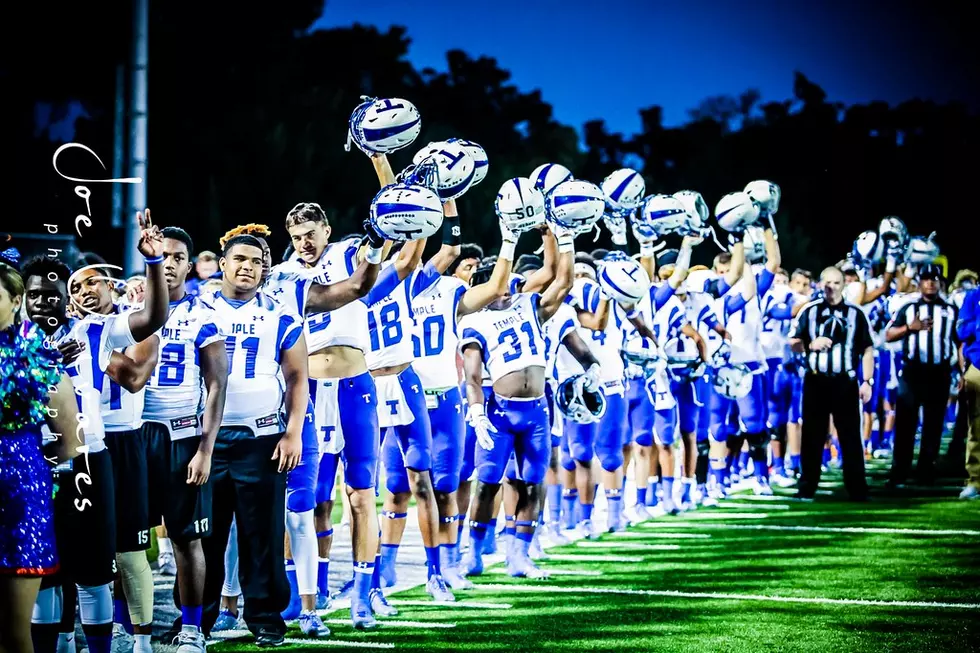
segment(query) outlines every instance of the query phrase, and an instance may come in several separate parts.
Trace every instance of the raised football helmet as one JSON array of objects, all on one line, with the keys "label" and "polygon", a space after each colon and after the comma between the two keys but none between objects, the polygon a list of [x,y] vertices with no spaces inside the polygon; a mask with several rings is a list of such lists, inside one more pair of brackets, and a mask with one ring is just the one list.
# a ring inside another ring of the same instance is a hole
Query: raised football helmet
[{"label": "raised football helmet", "polygon": [[535,188],[531,180],[521,177],[516,177],[506,181],[500,188],[494,203],[495,210],[500,220],[515,234],[520,234],[543,224],[545,220],[545,207],[544,199],[540,191]]},{"label": "raised football helmet", "polygon": [[920,265],[933,262],[940,254],[939,246],[934,242],[935,232],[926,237],[915,236],[911,238],[907,251],[906,258],[906,262],[911,265]]},{"label": "raised football helmet", "polygon": [[475,162],[466,149],[460,142],[441,141],[430,143],[417,152],[413,159],[413,164],[418,165],[426,159],[430,158],[435,161],[438,170],[437,191],[442,200],[446,201],[457,198],[467,191],[472,184],[475,174]]},{"label": "raised football helmet", "polygon": [[642,176],[636,171],[630,168],[621,168],[610,173],[602,182],[600,186],[604,194],[607,205],[611,211],[632,210],[637,208],[645,193],[645,183]]},{"label": "raised football helmet", "polygon": [[760,210],[760,216],[765,217],[775,214],[778,210],[781,193],[779,186],[767,180],[758,180],[750,182],[744,189],[744,192],[757,204]]},{"label": "raised football helmet", "polygon": [[418,110],[411,102],[399,98],[379,99],[362,96],[362,103],[355,108],[349,120],[348,140],[345,148],[348,152],[352,143],[366,154],[389,153],[410,145],[417,137],[421,129],[421,122]]},{"label": "raised football helmet", "polygon": [[535,187],[545,196],[553,190],[558,184],[574,179],[569,169],[559,164],[551,163],[547,163],[539,166],[533,170],[529,177]]},{"label": "raised football helmet", "polygon": [[641,204],[640,209],[634,216],[634,223],[637,228],[657,238],[683,230],[690,225],[691,218],[682,200],[670,195],[659,194],[645,197]]},{"label": "raised football helmet", "polygon": [[881,242],[878,233],[874,231],[869,230],[861,233],[854,242],[851,254],[851,259],[855,266],[862,268],[867,268],[878,262],[881,257]]},{"label": "raised football helmet", "polygon": [[747,226],[754,224],[759,217],[759,208],[746,192],[734,192],[723,196],[716,206],[715,215],[720,227],[726,231],[733,232],[743,232]]},{"label": "raised football helmet", "polygon": [[457,143],[462,146],[474,161],[474,175],[471,183],[471,187],[476,185],[483,181],[487,175],[489,162],[487,155],[483,147],[474,142],[462,139],[450,138],[445,142],[452,143]]},{"label": "raised football helmet", "polygon": [[590,182],[579,180],[569,180],[561,183],[545,196],[545,208],[547,219],[565,228],[577,231],[586,227],[592,227],[602,217],[605,206],[605,198],[600,188]]},{"label": "raised football helmet", "polygon": [[369,220],[376,230],[386,238],[393,241],[404,241],[425,238],[434,235],[442,224],[443,216],[442,202],[438,195],[430,189],[422,186],[399,184],[393,184],[382,189],[371,202]]},{"label": "raised football helmet", "polygon": [[903,251],[907,249],[909,244],[909,236],[907,228],[903,221],[899,218],[895,216],[888,216],[882,220],[879,226],[879,238],[885,249],[891,246]]},{"label": "raised football helmet", "polygon": [[603,291],[610,297],[619,303],[625,305],[632,305],[639,301],[650,289],[650,280],[647,273],[638,261],[628,257],[620,252],[616,252],[620,256],[613,256],[611,251],[599,264],[598,273],[598,282]]}]

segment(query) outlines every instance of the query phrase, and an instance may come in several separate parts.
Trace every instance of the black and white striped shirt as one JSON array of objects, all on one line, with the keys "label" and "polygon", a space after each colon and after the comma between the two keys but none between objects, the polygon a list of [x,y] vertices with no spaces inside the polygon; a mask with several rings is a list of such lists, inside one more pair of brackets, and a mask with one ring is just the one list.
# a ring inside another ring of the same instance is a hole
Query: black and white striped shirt
[{"label": "black and white striped shirt", "polygon": [[[861,365],[862,358],[866,349],[874,345],[868,320],[864,312],[855,305],[843,300],[832,306],[826,299],[822,298],[804,306],[797,315],[793,328],[791,337],[801,340],[806,351],[806,359],[810,371],[821,375],[844,376],[854,378]],[[810,344],[819,337],[829,338],[833,343],[831,347],[822,351],[810,351]]]},{"label": "black and white striped shirt", "polygon": [[955,306],[939,297],[930,302],[920,296],[897,309],[890,327],[898,327],[909,326],[917,317],[921,323],[928,319],[932,319],[932,328],[928,330],[909,331],[903,339],[903,356],[906,362],[916,364],[949,366],[957,352],[957,343],[956,324],[958,312]]}]

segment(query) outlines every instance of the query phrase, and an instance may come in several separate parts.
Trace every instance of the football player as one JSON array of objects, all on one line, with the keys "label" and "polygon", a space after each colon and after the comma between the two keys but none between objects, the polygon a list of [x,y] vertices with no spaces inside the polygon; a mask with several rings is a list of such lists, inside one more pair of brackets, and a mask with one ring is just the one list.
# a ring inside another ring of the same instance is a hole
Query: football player
[{"label": "football player", "polygon": [[[482,546],[490,524],[493,502],[511,454],[516,453],[520,482],[514,484],[520,495],[517,510],[515,552],[508,559],[508,572],[515,576],[543,577],[528,555],[539,508],[539,492],[548,467],[551,441],[544,396],[546,349],[540,326],[556,313],[572,285],[573,265],[573,235],[560,227],[554,227],[559,255],[557,277],[542,294],[519,294],[498,299],[482,311],[465,318],[462,341],[468,406],[467,419],[473,426],[480,447],[477,453],[477,495],[471,512],[470,533],[472,542],[465,567],[470,575],[482,573]],[[482,381],[484,362],[491,376],[493,392],[485,408]]]},{"label": "football player", "polygon": [[[147,264],[145,307],[120,314],[113,310],[111,287],[105,271],[89,265],[71,276],[67,289],[77,312],[84,315],[59,341],[80,403],[87,455],[58,469],[61,490],[55,497],[55,520],[61,555],[61,581],[76,584],[82,622],[90,652],[108,653],[111,645],[113,612],[110,588],[118,563],[125,563],[124,585],[131,607],[132,621],[149,625],[152,613],[152,580],[144,552],[149,542],[145,452],[138,431],[128,430],[119,434],[117,454],[123,448],[133,459],[118,460],[127,481],[137,484],[132,492],[127,486],[116,491],[113,457],[108,450],[105,425],[102,418],[102,394],[111,365],[118,375],[119,349],[132,348],[150,337],[167,320],[167,291],[163,269],[163,236],[147,211],[136,215],[141,231],[138,247]],[[52,614],[43,616],[38,622],[51,624],[61,619]],[[141,650],[149,650],[149,636],[138,639]],[[46,323],[46,315],[36,310],[32,319]],[[126,512],[117,519],[116,509],[121,500]],[[38,605],[53,605],[42,596]],[[137,392],[143,385],[135,382],[130,387]],[[133,405],[129,415],[140,418]],[[117,559],[117,542],[123,550]],[[145,601],[148,586],[150,599]]]}]

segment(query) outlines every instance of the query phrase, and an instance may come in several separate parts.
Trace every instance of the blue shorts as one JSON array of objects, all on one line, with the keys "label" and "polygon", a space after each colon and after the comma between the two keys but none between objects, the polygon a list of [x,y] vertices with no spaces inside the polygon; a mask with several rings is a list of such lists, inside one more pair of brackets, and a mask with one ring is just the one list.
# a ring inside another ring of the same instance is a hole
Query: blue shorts
[{"label": "blue shorts", "polygon": [[549,420],[549,432],[551,435],[551,446],[554,448],[560,446],[560,435],[553,435],[553,431],[555,420],[555,412],[557,409],[554,400],[554,391],[551,383],[546,381],[545,386],[545,398],[547,403],[547,407]]},{"label": "blue shorts", "polygon": [[653,445],[654,407],[645,388],[644,378],[629,379],[626,393],[629,427],[632,439],[638,445],[647,447]]},{"label": "blue shorts", "polygon": [[567,427],[560,437],[560,464],[563,469],[570,472],[575,470],[575,461],[570,454],[568,434],[567,435]]},{"label": "blue shorts", "polygon": [[606,393],[606,411],[598,423],[581,424],[569,421],[565,421],[565,431],[568,436],[569,450],[573,460],[585,463],[591,462],[593,456],[597,456],[604,470],[612,472],[619,468],[624,463],[623,447],[630,442],[630,433],[627,416],[627,401],[624,395],[619,393]]},{"label": "blue shorts", "polygon": [[320,455],[317,477],[316,492],[316,504],[334,500],[334,495],[336,475],[340,456],[339,454],[325,453]]},{"label": "blue shorts", "polygon": [[[741,430],[746,434],[765,433],[767,429],[768,395],[767,376],[764,372],[754,373],[752,379],[752,388],[747,396],[737,399],[739,421]],[[750,362],[745,365],[754,372],[761,370],[761,363]]]},{"label": "blue shorts", "polygon": [[698,417],[701,409],[701,402],[697,394],[696,382],[688,382],[672,380],[670,384],[670,392],[677,402],[673,408],[664,410],[656,410],[654,421],[658,444],[669,446],[675,442],[678,432],[684,434],[696,433]]},{"label": "blue shorts", "polygon": [[779,359],[769,359],[768,368],[766,375],[769,386],[768,413],[767,424],[768,428],[778,428],[784,426],[789,422],[790,410],[793,400],[794,378],[799,380],[799,374],[786,368]]},{"label": "blue shorts", "polygon": [[315,497],[317,485],[317,473],[319,462],[319,448],[314,421],[314,408],[312,399],[310,399],[305,417],[304,426],[302,433],[302,450],[300,464],[287,474],[286,501],[287,510],[294,512],[304,512],[315,508]]},{"label": "blue shorts", "polygon": [[528,484],[538,484],[543,482],[549,464],[551,451],[546,400],[542,397],[535,399],[505,399],[494,396],[488,400],[486,412],[498,432],[491,434],[494,440],[494,448],[488,451],[479,446],[475,453],[478,479],[483,483],[499,484],[504,477],[508,461],[512,453],[516,455],[517,470],[521,479]]},{"label": "blue shorts", "polygon": [[391,494],[410,493],[410,486],[407,472],[398,442],[392,431],[388,431],[382,442],[381,457],[385,472],[385,487]]},{"label": "blue shorts", "polygon": [[380,436],[377,413],[377,393],[373,377],[367,371],[359,375],[338,380],[338,410],[340,427],[344,435],[344,446],[341,455],[347,485],[356,490],[375,489],[377,482],[377,472],[380,450]]},{"label": "blue shorts", "polygon": [[710,439],[715,442],[726,442],[728,438],[736,434],[739,430],[738,419],[738,406],[734,400],[724,396],[716,391],[712,390],[709,401],[709,431]]},{"label": "blue shorts", "polygon": [[426,471],[432,468],[432,433],[421,382],[413,368],[410,366],[399,373],[398,378],[407,406],[414,418],[410,424],[388,427],[387,434],[393,434],[403,458],[406,468],[418,471]]},{"label": "blue shorts", "polygon": [[463,403],[459,388],[452,388],[439,395],[429,395],[431,401],[437,401],[436,407],[428,410],[429,419],[432,435],[432,466],[431,470],[434,488],[437,492],[448,493],[453,492],[459,487],[463,458],[464,426]]},{"label": "blue shorts", "polygon": [[[460,481],[470,481],[475,470],[475,449],[477,448],[475,431],[467,422],[464,427],[464,434],[462,464],[460,472]],[[485,400],[485,406],[488,405],[490,400],[493,396],[493,391],[492,386],[487,385],[482,387]],[[464,408],[464,420],[465,418],[465,406]]]}]

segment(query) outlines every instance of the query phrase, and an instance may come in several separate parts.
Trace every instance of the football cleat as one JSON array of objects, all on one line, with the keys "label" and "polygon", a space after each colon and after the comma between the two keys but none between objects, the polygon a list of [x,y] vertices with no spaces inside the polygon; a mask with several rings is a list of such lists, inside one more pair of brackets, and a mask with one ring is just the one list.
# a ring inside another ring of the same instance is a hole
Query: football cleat
[{"label": "football cleat", "polygon": [[382,591],[376,588],[370,591],[369,595],[371,608],[373,613],[381,617],[392,617],[398,615],[398,610],[388,602]]},{"label": "football cleat", "polygon": [[980,489],[972,485],[970,485],[965,487],[961,493],[960,493],[958,498],[964,500],[975,500],[980,498]]},{"label": "football cleat", "polygon": [[633,523],[638,524],[652,519],[652,516],[644,504],[636,504],[629,509],[631,513],[629,520]]},{"label": "football cleat", "polygon": [[679,514],[680,510],[675,503],[672,497],[666,497],[661,501],[661,505],[663,509],[665,514],[670,515],[675,515]]},{"label": "football cleat", "polygon": [[223,609],[219,614],[214,624],[211,629],[211,632],[219,632],[233,630],[237,630],[239,622],[239,618],[229,611]]},{"label": "football cleat", "polygon": [[330,597],[325,595],[318,595],[316,601],[316,610],[320,611],[325,610],[329,610],[332,603]]},{"label": "football cleat", "polygon": [[770,476],[770,483],[782,488],[792,487],[796,485],[796,479],[780,474],[774,474]]},{"label": "football cleat", "polygon": [[164,552],[159,555],[157,562],[158,564],[158,571],[161,575],[170,576],[176,576],[177,570],[174,554],[169,552]]},{"label": "football cleat", "polygon": [[352,625],[357,630],[369,630],[377,627],[378,623],[373,614],[370,606],[359,601],[353,601],[350,606]]},{"label": "football cleat", "polygon": [[173,642],[177,645],[176,653],[206,653],[206,640],[204,636],[197,627],[191,626],[184,626]]},{"label": "football cleat", "polygon": [[549,577],[548,573],[536,566],[532,560],[526,556],[522,555],[518,555],[513,559],[509,559],[507,565],[507,573],[513,577],[523,577],[531,579],[545,579]]},{"label": "football cleat", "polygon": [[434,575],[428,578],[426,585],[426,593],[430,595],[434,601],[441,602],[455,602],[455,597],[448,587],[443,575]]},{"label": "football cleat", "polygon": [[550,522],[545,527],[545,536],[551,544],[553,546],[561,546],[569,543],[569,539],[562,532],[560,523],[556,522]]},{"label": "football cleat", "polygon": [[474,584],[462,575],[459,568],[455,566],[443,567],[443,578],[451,590],[469,590],[474,588]]},{"label": "football cleat", "polygon": [[755,479],[753,489],[754,494],[758,496],[771,496],[774,494],[770,483],[764,479]]},{"label": "football cleat", "polygon": [[578,525],[576,529],[583,538],[591,540],[599,539],[600,534],[596,528],[595,528],[591,519],[583,519]]},{"label": "football cleat", "polygon": [[312,611],[303,611],[299,616],[299,627],[304,636],[312,638],[323,638],[330,636],[330,630],[322,621],[318,615]]},{"label": "football cleat", "polygon": [[547,560],[549,557],[541,545],[540,540],[540,528],[535,530],[530,544],[529,555],[532,560]]}]

